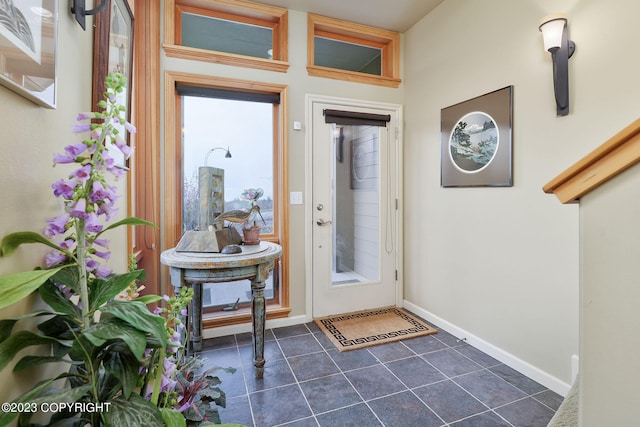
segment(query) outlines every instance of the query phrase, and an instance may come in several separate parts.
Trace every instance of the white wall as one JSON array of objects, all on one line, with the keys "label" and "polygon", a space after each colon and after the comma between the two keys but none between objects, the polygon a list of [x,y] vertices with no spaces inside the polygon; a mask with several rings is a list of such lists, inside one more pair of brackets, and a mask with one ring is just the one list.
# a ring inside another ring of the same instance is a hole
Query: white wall
[{"label": "white wall", "polygon": [[[640,11],[640,4],[633,0],[599,1],[486,0],[479,2],[447,0],[405,34],[405,231],[405,299],[429,315],[441,319],[532,372],[535,378],[563,392],[571,381],[571,356],[578,353],[578,206],[563,206],[540,189],[546,182],[636,118],[640,111],[638,69],[640,61],[633,53],[640,31],[634,20]],[[514,85],[513,154],[514,187],[508,188],[440,188],[440,109],[509,85]],[[568,13],[570,37],[578,47],[570,62],[571,115],[556,118],[552,87],[552,66],[549,54],[544,52],[538,26],[540,18],[555,12]]]},{"label": "white wall", "polygon": [[640,216],[640,166],[635,166],[580,199],[581,254],[580,343],[580,408],[581,426],[586,427],[614,426],[631,427],[639,425],[638,404],[640,400],[640,390],[637,383],[637,374],[640,370],[640,333],[640,313],[638,309],[640,298],[640,287],[638,283],[638,250],[640,246],[640,226],[638,220]]}]

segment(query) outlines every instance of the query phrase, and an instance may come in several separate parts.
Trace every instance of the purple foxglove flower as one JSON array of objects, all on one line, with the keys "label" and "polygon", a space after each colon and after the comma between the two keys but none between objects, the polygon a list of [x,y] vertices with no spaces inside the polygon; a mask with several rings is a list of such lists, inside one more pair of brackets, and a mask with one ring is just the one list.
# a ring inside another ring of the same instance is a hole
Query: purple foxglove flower
[{"label": "purple foxglove flower", "polygon": [[53,160],[54,164],[65,164],[72,163],[75,161],[75,157],[67,154],[64,155],[55,153],[54,156]]},{"label": "purple foxglove flower", "polygon": [[70,212],[70,215],[77,218],[83,218],[87,219],[88,215],[86,211],[86,201],[84,198],[80,198],[73,207]]},{"label": "purple foxglove flower", "polygon": [[102,182],[94,181],[92,187],[92,191],[89,197],[89,202],[96,203],[102,201],[109,196],[109,193]]},{"label": "purple foxglove flower", "polygon": [[97,127],[91,130],[90,134],[90,138],[93,139],[99,139],[102,133],[102,127],[100,126]]},{"label": "purple foxglove flower", "polygon": [[107,260],[110,258],[111,252],[109,251],[100,251],[96,250],[94,254],[95,255],[105,260]]},{"label": "purple foxglove flower", "polygon": [[85,266],[88,272],[89,271],[94,271],[99,265],[97,261],[91,258],[87,257],[86,259],[85,257]]},{"label": "purple foxglove flower", "polygon": [[87,150],[87,145],[83,143],[79,143],[77,144],[70,145],[66,147],[65,148],[65,152],[70,156],[76,157],[80,154]]},{"label": "purple foxglove flower", "polygon": [[108,248],[108,246],[110,241],[106,239],[95,239],[93,243],[104,248]]},{"label": "purple foxglove flower", "polygon": [[95,213],[90,213],[89,215],[88,213],[88,217],[86,220],[85,226],[86,230],[93,233],[97,233],[103,230],[104,225],[101,223]]},{"label": "purple foxglove flower", "polygon": [[95,276],[99,278],[105,278],[112,274],[112,270],[103,265],[99,265],[94,272]]},{"label": "purple foxglove flower", "polygon": [[163,294],[163,299],[164,301],[168,302],[170,298],[169,296],[165,294],[164,296]]},{"label": "purple foxglove flower", "polygon": [[118,209],[113,207],[106,203],[100,203],[99,205],[98,203],[97,215],[105,215],[106,220],[108,221],[117,213]]},{"label": "purple foxglove flower", "polygon": [[52,184],[52,188],[56,197],[62,197],[69,200],[72,199],[74,190],[77,183],[77,179],[71,179],[67,181],[64,180],[60,180]]},{"label": "purple foxglove flower", "polygon": [[75,240],[73,239],[67,239],[60,243],[60,247],[61,247],[65,249],[70,250],[75,242]]},{"label": "purple foxglove flower", "polygon": [[159,315],[160,314],[164,311],[163,310],[161,307],[157,307],[153,310],[153,314]]},{"label": "purple foxglove flower", "polygon": [[72,132],[78,134],[78,133],[82,133],[90,131],[91,124],[75,123],[74,124],[72,128]]},{"label": "purple foxglove flower", "polygon": [[126,144],[126,142],[119,136],[117,136],[115,140],[115,144],[118,149],[122,152],[126,160],[129,158],[132,152],[132,148]]},{"label": "purple foxglove flower", "polygon": [[53,266],[57,265],[65,261],[68,258],[61,252],[57,251],[53,251],[46,255],[45,260],[45,265],[49,268]]},{"label": "purple foxglove flower", "polygon": [[79,113],[76,119],[76,121],[80,121],[85,120],[96,118],[96,113],[92,112],[82,112],[80,113]]},{"label": "purple foxglove flower", "polygon": [[183,316],[187,316],[188,312],[187,314],[187,310],[186,308],[182,308],[180,314]]},{"label": "purple foxglove flower", "polygon": [[69,221],[70,217],[70,213],[65,213],[51,220],[48,220],[48,226],[45,233],[48,237],[52,237],[59,234],[63,234],[66,230],[66,226]]},{"label": "purple foxglove flower", "polygon": [[85,182],[90,177],[92,166],[91,164],[88,164],[84,166],[74,172],[74,177],[75,175],[78,180]]},{"label": "purple foxglove flower", "polygon": [[132,124],[126,121],[125,122],[125,126],[126,130],[130,133],[136,133],[137,131],[136,127]]}]

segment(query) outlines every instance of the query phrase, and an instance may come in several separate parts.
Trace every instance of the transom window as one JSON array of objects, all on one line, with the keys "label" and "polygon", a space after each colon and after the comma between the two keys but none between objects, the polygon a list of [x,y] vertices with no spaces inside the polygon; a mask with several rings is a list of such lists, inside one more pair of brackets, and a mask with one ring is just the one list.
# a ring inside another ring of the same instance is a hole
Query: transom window
[{"label": "transom window", "polygon": [[309,75],[393,87],[398,87],[400,83],[399,74],[399,60],[400,38],[398,33],[312,14],[308,14],[308,61],[307,68]]},{"label": "transom window", "polygon": [[273,71],[286,72],[288,68],[287,55],[288,13],[287,9],[241,0],[234,1],[222,0],[165,0],[165,42],[163,46],[167,55],[171,57],[263,69]]}]

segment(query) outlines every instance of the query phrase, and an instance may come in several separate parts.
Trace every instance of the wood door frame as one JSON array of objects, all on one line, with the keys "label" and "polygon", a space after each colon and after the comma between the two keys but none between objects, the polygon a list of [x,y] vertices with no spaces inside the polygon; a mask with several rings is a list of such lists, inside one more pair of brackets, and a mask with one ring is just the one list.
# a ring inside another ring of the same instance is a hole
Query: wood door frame
[{"label": "wood door frame", "polygon": [[306,292],[305,311],[309,318],[313,318],[313,184],[313,136],[314,132],[313,113],[313,107],[314,103],[332,104],[337,109],[347,107],[380,109],[394,112],[397,127],[395,131],[396,145],[396,162],[395,166],[397,203],[396,216],[397,220],[396,253],[396,304],[399,308],[403,306],[403,221],[403,167],[403,105],[313,94],[305,94],[305,120],[308,129],[305,138],[305,225],[306,252],[305,256],[306,272]]}]

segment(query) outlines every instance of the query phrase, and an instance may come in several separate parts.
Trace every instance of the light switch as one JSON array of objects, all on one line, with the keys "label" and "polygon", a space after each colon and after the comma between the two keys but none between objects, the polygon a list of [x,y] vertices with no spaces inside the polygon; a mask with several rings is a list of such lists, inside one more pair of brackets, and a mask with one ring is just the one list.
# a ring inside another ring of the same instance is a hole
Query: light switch
[{"label": "light switch", "polygon": [[303,192],[291,192],[290,195],[290,204],[293,205],[299,205],[303,204],[302,193]]},{"label": "light switch", "polygon": [[302,123],[298,121],[294,121],[293,124],[293,129],[296,130],[302,130]]}]

